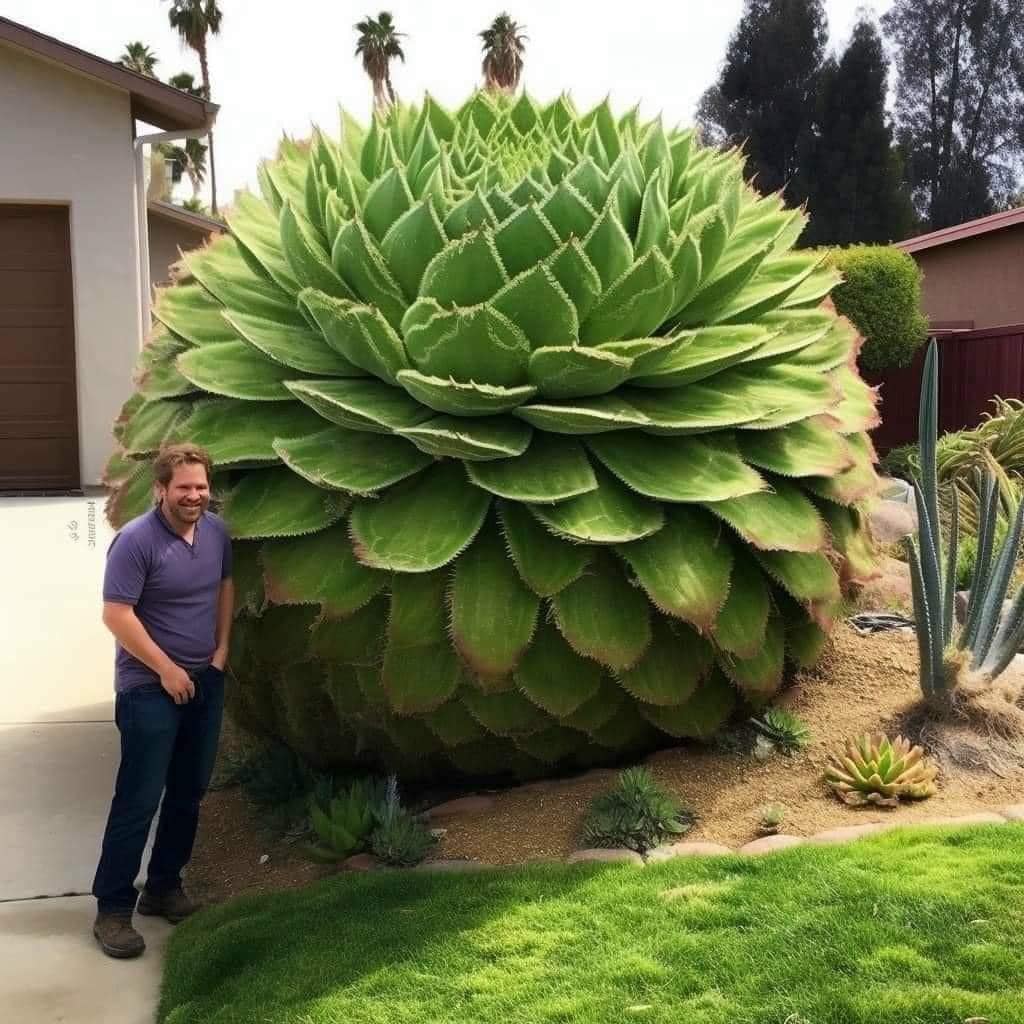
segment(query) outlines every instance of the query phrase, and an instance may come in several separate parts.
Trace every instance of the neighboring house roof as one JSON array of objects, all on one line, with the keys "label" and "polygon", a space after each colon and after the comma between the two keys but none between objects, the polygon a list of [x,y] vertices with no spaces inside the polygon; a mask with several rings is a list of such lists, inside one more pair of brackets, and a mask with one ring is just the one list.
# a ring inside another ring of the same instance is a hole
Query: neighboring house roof
[{"label": "neighboring house roof", "polygon": [[1024,225],[1024,206],[938,230],[896,243],[896,247],[910,253],[919,251],[1018,225]]},{"label": "neighboring house roof", "polygon": [[130,93],[133,117],[165,130],[190,130],[211,126],[216,116],[218,105],[169,86],[154,78],[140,74],[0,16],[0,44],[7,44]]},{"label": "neighboring house roof", "polygon": [[177,205],[157,200],[150,200],[147,205],[149,215],[159,217],[188,226],[204,234],[217,233],[223,233],[226,229],[222,222]]}]

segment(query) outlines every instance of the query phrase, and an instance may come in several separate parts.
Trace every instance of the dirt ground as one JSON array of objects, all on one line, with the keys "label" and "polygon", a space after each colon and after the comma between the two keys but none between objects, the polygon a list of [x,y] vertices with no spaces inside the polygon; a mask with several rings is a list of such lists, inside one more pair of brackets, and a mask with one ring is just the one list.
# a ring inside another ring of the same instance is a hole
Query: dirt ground
[{"label": "dirt ground", "polygon": [[[697,822],[686,839],[718,841],[735,846],[757,837],[760,809],[767,804],[780,804],[786,811],[780,831],[801,836],[841,825],[890,820],[894,814],[901,822],[962,814],[1024,801],[1024,777],[1004,778],[949,770],[942,772],[936,797],[892,811],[876,808],[854,809],[841,804],[821,780],[829,755],[848,737],[868,731],[888,730],[918,698],[916,641],[911,634],[889,633],[866,638],[845,625],[838,627],[828,651],[814,671],[799,676],[777,702],[798,714],[811,729],[809,747],[792,757],[776,755],[762,762],[749,755],[690,745],[659,752],[645,760],[653,775],[697,814]],[[565,858],[575,847],[582,817],[590,798],[610,785],[614,772],[598,770],[576,778],[536,783],[493,793],[494,805],[484,813],[437,820],[447,831],[433,856],[503,865]],[[304,860],[297,849],[268,833],[240,789],[212,792],[205,805],[189,883],[208,900],[307,884],[331,871]]]}]

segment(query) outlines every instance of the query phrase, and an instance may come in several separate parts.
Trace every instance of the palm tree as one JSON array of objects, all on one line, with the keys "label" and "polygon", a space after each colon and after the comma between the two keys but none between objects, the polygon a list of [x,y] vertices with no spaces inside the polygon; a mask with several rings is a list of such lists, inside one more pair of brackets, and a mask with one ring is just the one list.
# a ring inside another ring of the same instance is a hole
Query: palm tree
[{"label": "palm tree", "polygon": [[[199,59],[202,79],[202,96],[208,100],[211,94],[208,61],[207,36],[219,34],[223,15],[215,0],[172,0],[169,12],[169,21],[172,28],[177,30],[184,44],[195,51]],[[212,212],[216,215],[218,209],[217,203],[216,177],[213,132],[208,135]]]},{"label": "palm tree", "polygon": [[128,69],[150,77],[155,77],[155,67],[158,59],[148,46],[139,41],[127,43],[124,51],[118,60],[119,64]]},{"label": "palm tree", "polygon": [[375,110],[383,114],[390,105],[397,101],[390,75],[390,63],[396,57],[404,61],[404,54],[399,39],[405,35],[397,31],[390,12],[382,11],[376,19],[368,16],[354,26],[359,35],[355,54],[362,57],[362,65],[372,82]]},{"label": "palm tree", "polygon": [[526,37],[522,32],[523,28],[506,13],[500,13],[488,28],[479,33],[483,43],[484,58],[482,64],[485,89],[490,92],[513,93],[518,87],[522,71]]},{"label": "palm tree", "polygon": [[[183,173],[188,176],[192,187],[194,200],[198,200],[199,191],[206,178],[208,147],[199,139],[187,139],[184,146],[169,146],[169,157],[174,160],[174,172],[172,176],[174,183],[180,181]],[[202,87],[197,85],[193,74],[189,72],[182,72],[168,78],[168,84],[193,96],[203,96]]]}]

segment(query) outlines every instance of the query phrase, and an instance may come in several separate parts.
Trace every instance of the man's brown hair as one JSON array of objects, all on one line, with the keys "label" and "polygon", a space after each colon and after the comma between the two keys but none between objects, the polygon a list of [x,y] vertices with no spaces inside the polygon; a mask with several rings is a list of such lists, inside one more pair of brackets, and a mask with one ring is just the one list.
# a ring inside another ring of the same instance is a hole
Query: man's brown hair
[{"label": "man's brown hair", "polygon": [[175,469],[179,466],[189,464],[200,464],[204,466],[208,482],[212,481],[213,464],[211,458],[204,448],[198,445],[190,443],[180,443],[161,447],[153,466],[154,478],[162,486],[167,487],[171,482]]}]

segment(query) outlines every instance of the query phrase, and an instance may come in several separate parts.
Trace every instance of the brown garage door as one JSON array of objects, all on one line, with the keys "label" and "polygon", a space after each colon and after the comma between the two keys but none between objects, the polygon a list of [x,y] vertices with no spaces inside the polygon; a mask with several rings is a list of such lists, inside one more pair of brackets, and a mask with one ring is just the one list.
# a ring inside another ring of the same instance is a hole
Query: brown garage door
[{"label": "brown garage door", "polygon": [[0,490],[61,489],[79,487],[75,349],[68,208],[62,207],[0,204]]}]

